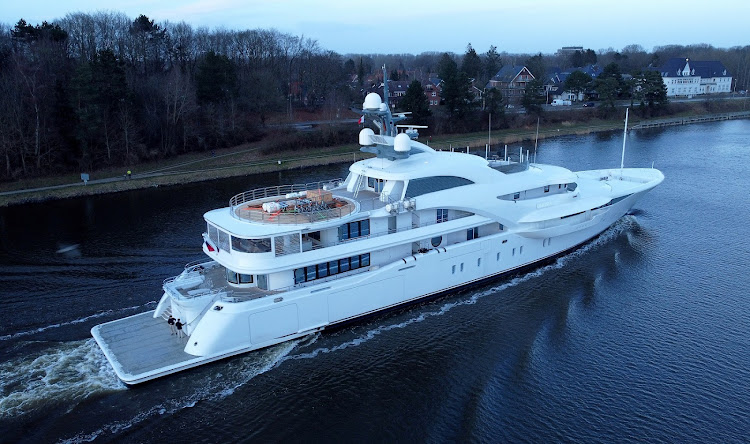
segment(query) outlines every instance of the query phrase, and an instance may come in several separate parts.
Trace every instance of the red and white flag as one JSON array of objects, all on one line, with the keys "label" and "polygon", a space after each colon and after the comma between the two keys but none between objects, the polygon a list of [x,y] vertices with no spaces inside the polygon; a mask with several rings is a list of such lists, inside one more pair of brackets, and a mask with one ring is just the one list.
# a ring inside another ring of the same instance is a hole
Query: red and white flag
[{"label": "red and white flag", "polygon": [[364,115],[363,115],[359,118],[358,123],[359,125],[360,123],[360,125],[364,123]]}]

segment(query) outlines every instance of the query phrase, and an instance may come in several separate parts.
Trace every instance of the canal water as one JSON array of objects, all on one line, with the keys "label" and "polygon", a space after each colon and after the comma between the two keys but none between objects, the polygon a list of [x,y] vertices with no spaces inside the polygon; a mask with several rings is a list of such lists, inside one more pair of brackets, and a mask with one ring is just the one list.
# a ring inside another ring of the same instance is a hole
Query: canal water
[{"label": "canal water", "polygon": [[[129,388],[120,383],[88,332],[99,323],[154,309],[163,279],[178,274],[185,263],[201,258],[202,213],[225,205],[233,194],[257,187],[346,176],[346,164],[0,209],[0,442],[298,442],[302,441],[415,442],[746,442],[750,423],[750,227],[750,121],[742,120],[630,132],[625,165],[661,168],[667,179],[637,203],[632,211],[594,241],[546,266],[357,323]],[[537,160],[578,170],[619,166],[621,143],[620,132],[540,140]]]}]

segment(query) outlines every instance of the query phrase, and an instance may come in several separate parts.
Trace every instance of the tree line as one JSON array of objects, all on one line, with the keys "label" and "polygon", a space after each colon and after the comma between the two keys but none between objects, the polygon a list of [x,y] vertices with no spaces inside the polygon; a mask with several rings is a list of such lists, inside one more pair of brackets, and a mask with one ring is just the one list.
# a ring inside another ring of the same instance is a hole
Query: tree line
[{"label": "tree line", "polygon": [[0,174],[4,179],[77,170],[84,171],[109,166],[132,165],[140,161],[198,150],[210,150],[258,139],[267,118],[276,113],[291,113],[296,109],[324,102],[329,106],[347,107],[351,100],[341,55],[320,48],[315,40],[271,30],[235,31],[196,29],[185,23],[157,23],[143,15],[133,20],[120,13],[100,12],[94,14],[72,13],[55,23],[29,24],[22,20],[0,36]]},{"label": "tree line", "polygon": [[[269,130],[269,119],[291,118],[301,110],[315,110],[334,119],[349,107],[359,105],[363,96],[382,81],[381,66],[388,66],[391,78],[412,81],[401,106],[414,112],[414,120],[431,124],[433,133],[478,130],[492,111],[494,124],[503,125],[503,96],[497,91],[485,91],[486,82],[505,65],[525,64],[541,80],[549,67],[571,68],[594,62],[606,68],[608,84],[572,77],[570,88],[598,88],[606,97],[629,98],[656,106],[660,103],[659,92],[643,87],[656,81],[637,74],[644,66],[656,66],[674,55],[704,60],[721,60],[737,79],[737,89],[747,89],[750,76],[750,47],[719,49],[706,45],[659,47],[650,53],[633,44],[620,51],[587,49],[573,54],[537,55],[504,53],[493,46],[480,54],[469,44],[464,54],[429,52],[418,54],[352,54],[344,56],[320,47],[315,40],[270,29],[234,30],[195,28],[186,23],[157,22],[143,15],[133,19],[119,12],[71,13],[53,23],[32,24],[21,20],[0,30],[0,176],[2,180],[75,171],[83,172],[105,167],[127,167],[145,161],[193,151],[208,151],[259,139]],[[442,106],[431,111],[422,89],[432,76],[442,79]],[[540,96],[537,82],[529,92],[528,110],[534,111]],[[480,101],[470,92],[483,91]],[[622,76],[636,73],[629,81]]]}]

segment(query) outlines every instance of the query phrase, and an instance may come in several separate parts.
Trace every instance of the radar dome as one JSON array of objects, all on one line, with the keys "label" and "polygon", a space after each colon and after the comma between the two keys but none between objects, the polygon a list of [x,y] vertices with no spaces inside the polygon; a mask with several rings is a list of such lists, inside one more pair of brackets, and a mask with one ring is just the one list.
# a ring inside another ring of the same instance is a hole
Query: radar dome
[{"label": "radar dome", "polygon": [[387,107],[385,103],[381,103],[379,109],[381,111],[385,112],[387,109]]},{"label": "radar dome", "polygon": [[374,131],[369,128],[365,128],[360,131],[359,136],[359,144],[364,146],[368,146],[373,145],[372,137],[374,136]]},{"label": "radar dome", "polygon": [[410,138],[406,133],[401,133],[396,135],[394,139],[394,150],[397,152],[409,152],[411,148],[410,143]]},{"label": "radar dome", "polygon": [[376,93],[369,93],[365,98],[363,105],[363,109],[370,110],[379,110],[381,106],[382,102],[381,97]]}]

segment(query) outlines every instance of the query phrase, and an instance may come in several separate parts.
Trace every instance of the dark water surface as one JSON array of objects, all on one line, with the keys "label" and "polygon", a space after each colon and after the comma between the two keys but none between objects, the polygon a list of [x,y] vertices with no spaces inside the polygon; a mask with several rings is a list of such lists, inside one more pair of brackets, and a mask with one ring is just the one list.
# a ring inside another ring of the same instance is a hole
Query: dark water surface
[{"label": "dark water surface", "polygon": [[[750,425],[750,121],[733,121],[630,133],[626,163],[630,166],[657,166],[667,179],[637,204],[634,210],[593,242],[543,268],[320,334],[205,366],[128,389],[120,383],[89,334],[92,325],[155,308],[163,279],[179,273],[186,262],[201,258],[202,213],[226,204],[232,195],[254,187],[346,176],[344,165],[0,209],[0,442],[112,441],[137,442],[297,442],[302,441],[471,442],[746,442]],[[619,165],[621,142],[618,132],[540,141],[538,160],[579,170]],[[56,251],[78,243],[66,253]]]}]

